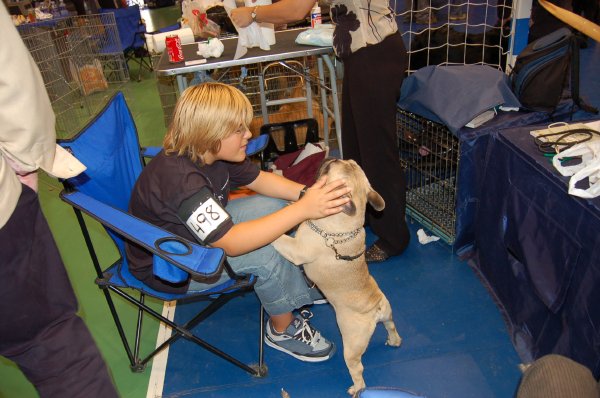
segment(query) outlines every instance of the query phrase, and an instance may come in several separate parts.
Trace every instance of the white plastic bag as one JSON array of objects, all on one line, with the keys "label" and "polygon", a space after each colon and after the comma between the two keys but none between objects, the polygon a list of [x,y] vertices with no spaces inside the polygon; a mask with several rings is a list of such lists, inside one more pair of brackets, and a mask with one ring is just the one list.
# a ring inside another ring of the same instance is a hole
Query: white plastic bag
[{"label": "white plastic bag", "polygon": [[[553,166],[564,176],[570,176],[568,193],[572,195],[588,199],[600,196],[600,139],[596,139],[574,145],[573,147],[559,153],[553,157]],[[580,164],[563,166],[562,163],[566,158],[581,157]],[[590,186],[586,189],[576,188],[577,183],[587,178]]]},{"label": "white plastic bag", "polygon": [[303,31],[297,36],[296,41],[297,44],[329,47],[333,46],[333,36],[334,26],[330,24],[321,24],[314,28],[307,29]]},{"label": "white plastic bag", "polygon": [[220,28],[218,24],[208,18],[206,10],[217,5],[222,5],[221,1],[209,0],[183,0],[182,7],[183,24],[192,29],[195,37],[204,38],[218,37],[220,33]]},{"label": "white plastic bag", "polygon": [[[596,158],[591,164],[575,173],[569,180],[569,194],[588,199],[594,198],[600,196],[600,158]],[[576,184],[587,178],[590,186],[586,189],[576,188]]]},{"label": "white plastic bag", "polygon": [[[571,176],[580,170],[586,167],[596,159],[600,159],[600,139],[595,139],[589,141],[577,144],[555,155],[552,160],[553,162],[553,166],[564,176]],[[567,158],[572,158],[574,157],[581,157],[581,163],[575,165],[563,166],[562,161]]]}]

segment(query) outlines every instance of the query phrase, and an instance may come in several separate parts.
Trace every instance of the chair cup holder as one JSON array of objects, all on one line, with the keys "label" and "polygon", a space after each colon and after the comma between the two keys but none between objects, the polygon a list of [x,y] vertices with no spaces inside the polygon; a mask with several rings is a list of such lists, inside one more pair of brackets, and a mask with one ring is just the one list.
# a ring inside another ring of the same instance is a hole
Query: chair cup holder
[{"label": "chair cup holder", "polygon": [[155,243],[155,247],[161,254],[172,255],[179,255],[183,256],[191,254],[192,250],[191,245],[187,242],[177,237],[169,237],[158,239]]},{"label": "chair cup holder", "polygon": [[[158,277],[172,283],[180,283],[186,281],[189,277],[189,273],[176,266],[159,256],[154,255],[153,258],[153,273]],[[191,254],[192,250],[191,245],[187,242],[176,237],[169,237],[167,238],[161,238],[155,242],[155,247],[159,253],[166,255],[179,255],[183,256]]]}]

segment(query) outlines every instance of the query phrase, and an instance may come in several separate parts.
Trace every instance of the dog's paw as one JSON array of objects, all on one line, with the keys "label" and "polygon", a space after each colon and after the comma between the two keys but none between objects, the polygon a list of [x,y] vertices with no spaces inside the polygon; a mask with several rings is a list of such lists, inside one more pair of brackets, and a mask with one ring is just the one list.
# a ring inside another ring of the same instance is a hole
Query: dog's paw
[{"label": "dog's paw", "polygon": [[386,345],[387,345],[395,347],[399,347],[400,346],[402,342],[402,338],[396,333],[395,335],[388,335],[388,340],[387,338]]},{"label": "dog's paw", "polygon": [[349,395],[353,398],[357,398],[360,391],[353,386],[351,386],[347,391]]}]

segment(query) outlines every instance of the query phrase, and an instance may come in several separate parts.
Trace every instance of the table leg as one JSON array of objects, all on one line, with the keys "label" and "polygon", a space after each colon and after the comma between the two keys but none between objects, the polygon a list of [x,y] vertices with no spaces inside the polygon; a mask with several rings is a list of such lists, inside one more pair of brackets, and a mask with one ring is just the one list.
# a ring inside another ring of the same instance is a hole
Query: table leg
[{"label": "table leg", "polygon": [[177,74],[176,77],[179,93],[181,94],[187,87],[188,86],[186,76],[185,78],[185,74]]},{"label": "table leg", "polygon": [[[322,83],[324,83],[323,62],[324,61],[329,71],[331,90],[333,110],[333,116],[336,132],[336,138],[338,143],[340,158],[343,158],[342,142],[341,137],[341,121],[338,97],[336,71],[329,55],[324,54],[319,57],[318,61],[319,75]],[[322,90],[322,104],[324,111],[323,111],[325,126],[327,122],[327,116],[330,111],[327,105],[326,99],[323,98],[324,94]],[[328,138],[328,131],[326,131],[325,134],[326,143]]]}]

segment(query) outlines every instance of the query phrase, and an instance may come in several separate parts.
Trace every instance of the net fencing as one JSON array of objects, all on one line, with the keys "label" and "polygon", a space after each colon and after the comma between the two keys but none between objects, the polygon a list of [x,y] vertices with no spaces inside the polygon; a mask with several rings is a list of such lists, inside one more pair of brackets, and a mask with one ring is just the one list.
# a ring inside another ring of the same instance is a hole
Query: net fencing
[{"label": "net fencing", "polygon": [[405,44],[409,56],[408,73],[411,73],[422,67],[429,65],[447,65],[482,64],[505,70],[508,57],[511,51],[511,17],[514,4],[512,0],[393,0],[390,4],[394,10]]}]

